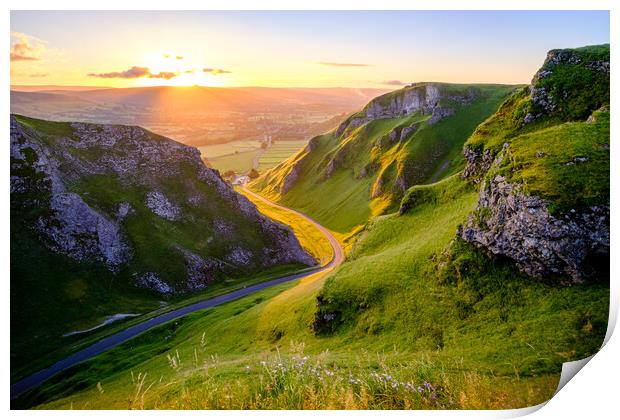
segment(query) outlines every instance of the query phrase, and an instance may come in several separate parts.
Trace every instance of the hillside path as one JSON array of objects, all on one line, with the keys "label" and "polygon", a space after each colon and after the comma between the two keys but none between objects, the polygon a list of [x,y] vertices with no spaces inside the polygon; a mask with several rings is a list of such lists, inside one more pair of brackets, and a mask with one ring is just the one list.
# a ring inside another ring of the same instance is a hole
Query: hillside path
[{"label": "hillside path", "polygon": [[159,315],[106,337],[95,343],[57,362],[50,366],[20,380],[10,386],[11,399],[17,398],[21,394],[39,385],[53,376],[73,366],[88,360],[129,340],[155,327],[197,311],[203,310],[247,296],[272,286],[299,279],[315,274],[329,271],[343,262],[344,254],[342,247],[330,231],[308,216],[300,212],[272,202],[247,189],[243,186],[245,192],[262,201],[272,206],[292,212],[304,218],[320,230],[329,241],[333,249],[334,255],[330,263],[299,273],[286,276],[240,289],[202,301]]}]

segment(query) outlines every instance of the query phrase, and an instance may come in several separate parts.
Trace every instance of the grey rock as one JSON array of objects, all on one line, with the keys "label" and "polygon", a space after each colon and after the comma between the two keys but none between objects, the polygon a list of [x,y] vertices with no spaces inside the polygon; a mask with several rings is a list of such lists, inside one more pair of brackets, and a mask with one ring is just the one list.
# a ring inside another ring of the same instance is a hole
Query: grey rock
[{"label": "grey rock", "polygon": [[444,109],[440,104],[441,98],[448,98],[463,104],[471,103],[475,99],[476,95],[475,91],[471,90],[466,94],[462,96],[449,96],[443,93],[439,84],[425,83],[423,84],[415,85],[402,89],[397,95],[391,94],[390,100],[386,102],[385,97],[380,97],[373,100],[365,107],[363,111],[355,116],[344,121],[337,129],[335,133],[337,137],[343,137],[348,135],[354,129],[366,123],[377,119],[392,118],[396,118],[413,114],[419,112],[432,115],[430,122],[433,125],[443,118],[453,114],[453,110]]},{"label": "grey rock", "polygon": [[266,218],[260,214],[259,221],[264,233],[270,237],[274,238],[273,244],[264,248],[261,260],[264,267],[269,267],[277,264],[292,263],[299,263],[310,266],[316,265],[315,259],[302,248],[292,231],[289,227]]},{"label": "grey rock", "polygon": [[608,259],[610,242],[609,223],[609,206],[601,206],[591,207],[578,213],[574,210],[564,217],[556,217],[550,214],[547,208],[548,203],[537,197],[524,194],[519,185],[507,183],[503,176],[495,175],[488,183],[484,182],[480,189],[476,215],[469,216],[467,222],[457,233],[461,238],[496,255],[506,256],[513,260],[522,271],[533,277],[541,278],[553,275],[568,278],[568,282],[581,283],[600,267],[591,266],[590,261],[598,261]]},{"label": "grey rock", "polygon": [[[492,166],[497,156],[493,154],[490,149],[487,149],[482,152],[481,151],[477,151],[468,146],[463,149],[463,154],[466,160],[466,165],[462,173],[462,178],[470,181],[476,184],[480,183],[483,177]],[[500,160],[503,159],[503,152],[508,148],[508,144],[506,142],[503,146],[502,152],[498,154]]]},{"label": "grey rock", "polygon": [[399,140],[402,142],[403,141],[412,133],[416,131],[419,127],[418,123],[414,123],[409,126],[405,127],[403,127],[401,131]]},{"label": "grey rock", "polygon": [[130,203],[124,202],[123,202],[119,204],[117,212],[117,220],[120,221],[124,219],[130,214],[134,212],[134,210]]},{"label": "grey rock", "polygon": [[215,233],[224,237],[229,237],[234,234],[234,226],[230,223],[222,219],[217,218],[213,220],[213,228]]},{"label": "grey rock", "polygon": [[220,261],[214,258],[207,257],[203,257],[186,249],[179,247],[175,247],[184,257],[187,276],[186,285],[186,290],[192,292],[202,290],[206,288],[210,284],[216,280],[218,275],[222,270],[224,264]]},{"label": "grey rock", "polygon": [[177,205],[173,203],[162,193],[158,191],[149,191],[146,196],[146,205],[152,212],[158,216],[167,220],[174,221],[179,219],[181,214],[181,210]]},{"label": "grey rock", "polygon": [[244,249],[240,247],[236,247],[231,250],[231,252],[226,256],[226,260],[232,264],[246,266],[250,265],[254,255],[251,250]]},{"label": "grey rock", "polygon": [[302,168],[312,152],[318,147],[320,137],[313,137],[308,143],[304,149],[301,155],[296,157],[296,161],[292,163],[290,171],[284,177],[279,189],[282,195],[287,193],[295,184],[299,178]]},{"label": "grey rock", "polygon": [[342,167],[349,149],[348,147],[341,147],[334,155],[332,159],[330,159],[326,166],[325,171],[325,177],[331,177],[336,170]]},{"label": "grey rock", "polygon": [[187,203],[194,207],[198,207],[203,203],[203,199],[202,195],[198,194],[196,195],[192,195],[187,198]]},{"label": "grey rock", "polygon": [[175,293],[175,288],[170,285],[162,279],[157,273],[151,272],[147,272],[138,277],[135,283],[137,287],[148,289],[154,291],[163,295],[170,295]]},{"label": "grey rock", "polygon": [[524,123],[527,124],[528,124],[534,121],[537,117],[538,116],[532,113],[527,113],[524,118]]},{"label": "grey rock", "polygon": [[454,110],[450,108],[441,108],[437,107],[432,110],[432,115],[428,122],[429,125],[433,125],[437,123],[446,117],[450,116],[454,114]]},{"label": "grey rock", "polygon": [[51,219],[39,219],[37,229],[47,240],[49,248],[78,260],[92,259],[103,262],[112,272],[117,272],[120,266],[129,260],[130,254],[130,249],[122,238],[119,227],[114,223],[88,206],[77,193],[62,193],[51,196],[51,209],[54,215]]},{"label": "grey rock", "polygon": [[280,187],[280,194],[283,195],[290,191],[296,183],[299,178],[301,172],[301,168],[303,164],[301,160],[291,166],[291,169],[284,178]]}]

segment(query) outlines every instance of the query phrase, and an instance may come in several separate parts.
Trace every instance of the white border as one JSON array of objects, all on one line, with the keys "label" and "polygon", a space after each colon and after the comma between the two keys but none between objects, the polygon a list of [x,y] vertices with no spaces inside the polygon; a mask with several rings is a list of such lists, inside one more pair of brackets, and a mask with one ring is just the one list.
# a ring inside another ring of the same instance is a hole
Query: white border
[{"label": "white border", "polygon": [[[249,9],[280,10],[340,10],[347,9],[380,10],[386,9],[443,10],[611,10],[611,23],[612,68],[617,69],[617,51],[613,51],[618,40],[618,2],[610,0],[519,0],[475,0],[466,2],[462,0],[409,1],[403,0],[385,0],[381,1],[359,0],[348,2],[336,0],[320,0],[308,1],[264,0],[259,3],[249,0],[207,1],[177,0],[173,2],[157,0],[142,0],[129,2],[118,0],[109,0],[105,2],[66,0],[52,2],[40,0],[9,1],[1,20],[5,35],[9,33],[10,23],[10,9],[19,10],[71,9],[84,10],[196,10],[200,9],[223,10]],[[618,307],[618,281],[620,273],[614,239],[612,241],[612,293],[609,329],[604,348],[553,398],[545,405],[522,410],[490,411],[424,412],[394,411],[377,413],[373,412],[322,412],[317,415],[343,419],[375,418],[376,414],[393,418],[429,417],[452,418],[498,418],[515,417],[535,411],[530,418],[543,419],[585,418],[601,419],[615,417],[618,412],[618,393],[616,383],[620,377],[620,343],[618,337],[611,335],[617,319]],[[5,111],[0,130],[5,134],[5,145],[2,149],[2,168],[5,192],[2,196],[1,255],[3,268],[4,306],[2,345],[4,383],[3,391],[5,411],[9,409],[9,297],[9,205],[8,182],[9,177],[8,152],[8,133],[9,95],[5,92],[3,106]],[[241,415],[247,418],[287,418],[310,419],[318,414],[310,411],[296,412],[288,411],[267,412],[263,411],[247,412],[152,412],[115,412],[113,416],[161,418],[177,417],[196,418],[237,418]],[[17,418],[40,416],[53,419],[87,415],[96,418],[106,419],[112,414],[105,411],[77,412],[50,412],[14,411],[9,414]],[[615,145],[611,147],[612,168],[611,172],[612,200],[612,238],[620,237],[614,218],[619,172]],[[10,86],[9,73],[9,44],[6,39],[2,47],[6,65],[0,76],[6,89]],[[618,103],[617,76],[612,71],[612,105]],[[618,126],[612,118],[612,140],[618,141]]]}]

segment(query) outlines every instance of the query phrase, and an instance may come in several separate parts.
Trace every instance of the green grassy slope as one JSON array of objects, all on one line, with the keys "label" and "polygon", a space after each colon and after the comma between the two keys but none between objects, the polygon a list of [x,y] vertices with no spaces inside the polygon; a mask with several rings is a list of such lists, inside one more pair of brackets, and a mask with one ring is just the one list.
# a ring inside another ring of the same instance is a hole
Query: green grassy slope
[{"label": "green grassy slope", "polygon": [[[81,339],[82,335],[62,337],[71,331],[87,329],[99,324],[108,316],[119,313],[143,314],[166,304],[187,297],[188,291],[182,288],[188,275],[185,261],[178,246],[204,257],[223,258],[231,247],[239,246],[258,252],[273,244],[275,240],[264,233],[259,222],[243,214],[228,201],[223,199],[216,187],[198,179],[197,169],[192,164],[181,160],[167,166],[178,165],[178,177],[170,177],[156,174],[145,175],[144,171],[133,174],[135,183],[109,173],[67,177],[64,184],[67,191],[78,193],[87,204],[112,220],[117,220],[116,214],[119,203],[129,203],[133,210],[119,223],[125,237],[133,250],[132,258],[116,273],[109,271],[103,263],[90,260],[79,261],[50,250],[34,227],[40,219],[51,217],[49,181],[32,167],[37,157],[33,149],[26,149],[26,162],[12,160],[13,168],[11,174],[28,181],[29,189],[11,194],[11,367],[13,380],[52,361],[50,354],[68,349]],[[95,164],[100,157],[110,158],[133,152],[124,149],[121,143],[113,150],[99,150],[96,146],[80,149],[62,145],[64,141],[74,135],[71,124],[39,120],[16,115],[17,121],[31,131],[30,141],[38,142],[55,151],[66,172],[71,175],[75,161],[62,160],[63,151],[84,164]],[[246,267],[230,263],[216,273],[211,286],[245,281],[250,275],[269,274],[274,269],[255,261]],[[155,215],[145,204],[145,193],[156,188],[178,204],[184,217],[174,222]],[[137,273],[155,272],[181,291],[178,296],[163,296],[135,286]],[[298,270],[302,264],[280,264],[275,269],[278,273]],[[226,236],[214,230],[214,219],[231,227]],[[200,194],[207,205],[190,205],[188,197]],[[149,140],[154,143],[173,142],[151,133]]]},{"label": "green grassy slope", "polygon": [[[503,99],[515,89],[511,86],[489,85],[439,85],[444,96],[440,104],[455,110],[454,115],[449,116],[434,124],[428,124],[431,116],[418,113],[403,117],[373,120],[339,137],[333,131],[317,138],[317,147],[309,153],[303,152],[271,170],[252,183],[250,187],[273,199],[292,207],[302,209],[331,229],[345,236],[352,233],[372,217],[395,209],[403,194],[401,183],[408,186],[435,182],[460,170],[464,164],[461,151],[464,142],[478,124],[492,114]],[[301,158],[303,163],[299,165],[302,175],[290,191],[281,196],[279,189],[285,176]],[[418,128],[401,141],[387,141],[390,131],[417,124]],[[450,95],[463,95],[472,90],[477,94],[472,103],[464,105],[450,99]],[[389,103],[393,97],[404,94],[406,89],[381,96],[374,101]],[[330,175],[326,175],[326,165],[335,157],[340,160],[336,170]]]},{"label": "green grassy slope", "polygon": [[[18,402],[25,405],[47,403],[40,408],[496,408],[518,407],[539,403],[550,397],[556,388],[562,362],[584,357],[597,349],[605,333],[608,288],[589,285],[567,288],[550,286],[526,279],[507,264],[488,261],[470,247],[457,250],[461,259],[436,272],[458,225],[475,206],[476,191],[455,176],[431,186],[424,186],[426,198],[402,216],[394,214],[378,218],[365,231],[345,264],[323,283],[325,279],[308,279],[292,286],[280,286],[161,327],[83,365],[75,367]],[[330,326],[315,334],[311,327],[316,318],[334,313]],[[406,383],[424,387],[425,381],[437,391],[410,391]],[[316,296],[323,302],[316,314]]]}]

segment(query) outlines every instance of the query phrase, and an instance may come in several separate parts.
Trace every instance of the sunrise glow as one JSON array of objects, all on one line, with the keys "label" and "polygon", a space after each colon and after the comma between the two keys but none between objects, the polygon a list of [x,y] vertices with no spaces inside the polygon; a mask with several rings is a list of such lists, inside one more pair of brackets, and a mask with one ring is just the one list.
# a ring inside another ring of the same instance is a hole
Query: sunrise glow
[{"label": "sunrise glow", "polygon": [[[567,45],[604,42],[609,36],[605,13],[589,12],[587,20],[582,12],[555,12],[552,19],[544,12],[332,12],[136,12],[68,12],[64,13],[19,11],[11,13],[11,83],[18,85],[69,85],[126,87],[149,86],[205,86],[396,87],[416,81],[528,83],[532,69],[549,49]],[[530,30],[523,32],[522,21],[531,22]],[[499,28],[494,37],[489,39],[488,31]],[[69,21],[72,30],[65,31]]]}]

